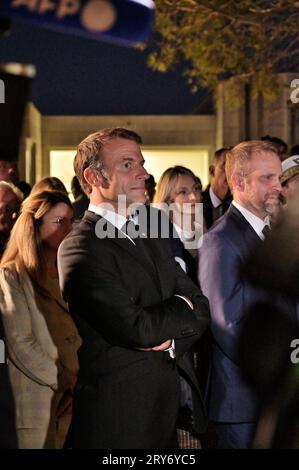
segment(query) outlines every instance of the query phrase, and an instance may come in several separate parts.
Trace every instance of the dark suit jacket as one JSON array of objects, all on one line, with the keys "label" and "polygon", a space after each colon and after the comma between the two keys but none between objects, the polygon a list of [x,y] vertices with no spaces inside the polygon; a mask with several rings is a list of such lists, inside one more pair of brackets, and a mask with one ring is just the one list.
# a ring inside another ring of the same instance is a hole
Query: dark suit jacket
[{"label": "dark suit jacket", "polygon": [[[78,386],[76,390],[72,431],[73,448],[167,448],[175,445],[175,431],[180,389],[176,363],[204,331],[209,322],[208,301],[175,263],[167,240],[146,239],[145,243],[152,260],[140,256],[138,248],[127,238],[100,239],[95,235],[96,224],[103,222],[103,218],[87,210],[81,223],[63,242],[59,251],[59,267],[62,290],[83,341],[79,354],[80,369]],[[169,338],[175,338],[177,361],[172,360],[167,352],[143,352],[136,349],[150,347],[160,344]],[[191,299],[195,308],[191,310],[185,301],[173,294],[182,294]],[[107,221],[107,226],[114,229]]]},{"label": "dark suit jacket", "polygon": [[238,336],[243,325],[244,317],[257,302],[275,303],[275,306],[295,317],[296,313],[294,303],[276,293],[260,287],[255,287],[240,277],[240,266],[245,263],[259,241],[259,237],[237,208],[231,206],[228,212],[216,222],[213,228],[205,234],[203,244],[199,251],[199,280],[203,293],[208,297],[210,302],[212,323],[211,327],[214,340],[213,344],[212,371],[209,386],[208,400],[210,418],[219,422],[231,422],[238,423],[255,421],[258,403],[254,390],[243,378],[239,367],[238,348]]},{"label": "dark suit jacket", "polygon": [[[207,374],[209,367],[209,360],[210,356],[207,342],[210,328],[209,327],[201,337],[184,356],[184,367],[181,372],[182,377],[186,380],[192,391],[192,404],[193,408],[192,425],[192,431],[195,433],[201,433],[205,432],[208,424],[205,405],[202,396],[204,393]],[[192,256],[185,248],[173,226],[170,230],[173,230],[174,236],[170,238],[170,246],[174,257],[179,257],[185,262],[187,275],[195,285],[198,285],[197,276],[197,259]],[[181,410],[179,421],[179,425],[183,426],[188,423],[183,422],[189,420],[187,415],[184,421],[184,415]],[[194,367],[193,355],[196,355],[196,367]],[[188,367],[188,375],[184,372]],[[179,361],[178,366],[182,361]]]},{"label": "dark suit jacket", "polygon": [[89,201],[88,197],[84,194],[80,194],[75,200],[72,204],[74,213],[73,215],[75,220],[81,219],[83,216],[88,207],[89,203]]},{"label": "dark suit jacket", "polygon": [[[4,364],[0,362],[0,433],[0,449],[14,449],[18,448],[17,439],[15,417],[15,404],[13,395],[10,383],[8,374],[8,370],[6,362]],[[5,345],[4,331],[0,312],[0,339]]]},{"label": "dark suit jacket", "polygon": [[[208,229],[213,225],[216,220],[213,216],[213,205],[209,193],[210,185],[208,185],[204,192],[203,190],[202,196],[203,210],[203,215],[207,229]],[[222,203],[223,205],[223,211],[222,215],[227,211],[229,207],[232,200],[232,196],[229,192]]]}]

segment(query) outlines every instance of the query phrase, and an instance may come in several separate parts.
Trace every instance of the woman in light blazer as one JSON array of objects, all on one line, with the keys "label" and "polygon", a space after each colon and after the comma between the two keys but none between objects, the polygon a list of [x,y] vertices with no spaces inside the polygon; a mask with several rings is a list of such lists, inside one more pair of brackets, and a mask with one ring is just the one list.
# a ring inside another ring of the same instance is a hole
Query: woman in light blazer
[{"label": "woman in light blazer", "polygon": [[58,191],[44,191],[30,195],[24,202],[20,215],[14,227],[0,266],[0,306],[7,340],[9,360],[8,364],[10,377],[16,405],[16,424],[19,448],[62,448],[71,418],[72,391],[75,384],[78,370],[77,350],[82,343],[72,319],[60,294],[56,258],[59,245],[71,229],[73,212],[71,204],[66,194]]}]

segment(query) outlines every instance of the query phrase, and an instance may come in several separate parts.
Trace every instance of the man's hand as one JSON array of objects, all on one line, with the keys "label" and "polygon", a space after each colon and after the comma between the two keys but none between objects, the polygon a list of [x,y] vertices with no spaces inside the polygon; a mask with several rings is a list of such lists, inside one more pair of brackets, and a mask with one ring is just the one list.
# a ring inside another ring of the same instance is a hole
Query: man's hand
[{"label": "man's hand", "polygon": [[142,351],[163,351],[171,347],[172,341],[170,338],[169,340],[167,340],[161,344],[160,345],[149,348],[137,348],[137,350]]}]

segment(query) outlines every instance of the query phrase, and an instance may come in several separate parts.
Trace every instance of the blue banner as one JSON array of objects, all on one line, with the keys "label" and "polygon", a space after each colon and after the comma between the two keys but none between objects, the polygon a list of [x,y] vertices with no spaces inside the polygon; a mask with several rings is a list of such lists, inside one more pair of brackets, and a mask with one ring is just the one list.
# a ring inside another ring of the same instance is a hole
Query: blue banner
[{"label": "blue banner", "polygon": [[145,41],[149,36],[154,17],[154,2],[151,0],[1,0],[0,5],[0,16],[14,17],[26,21],[33,22],[39,25],[67,33],[75,34],[99,40],[104,40],[125,45],[132,46]]}]

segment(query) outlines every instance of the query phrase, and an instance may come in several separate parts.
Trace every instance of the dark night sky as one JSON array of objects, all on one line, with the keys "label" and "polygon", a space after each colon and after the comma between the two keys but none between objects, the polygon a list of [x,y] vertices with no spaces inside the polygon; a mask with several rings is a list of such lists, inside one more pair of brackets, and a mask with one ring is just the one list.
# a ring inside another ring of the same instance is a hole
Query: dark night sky
[{"label": "dark night sky", "polygon": [[205,92],[192,95],[179,72],[161,73],[151,71],[146,66],[146,53],[138,50],[56,32],[28,24],[14,22],[10,35],[0,37],[0,62],[10,61],[35,64],[37,72],[32,91],[32,100],[41,112],[46,115],[87,115],[140,114],[197,114],[206,111],[200,105]]}]

